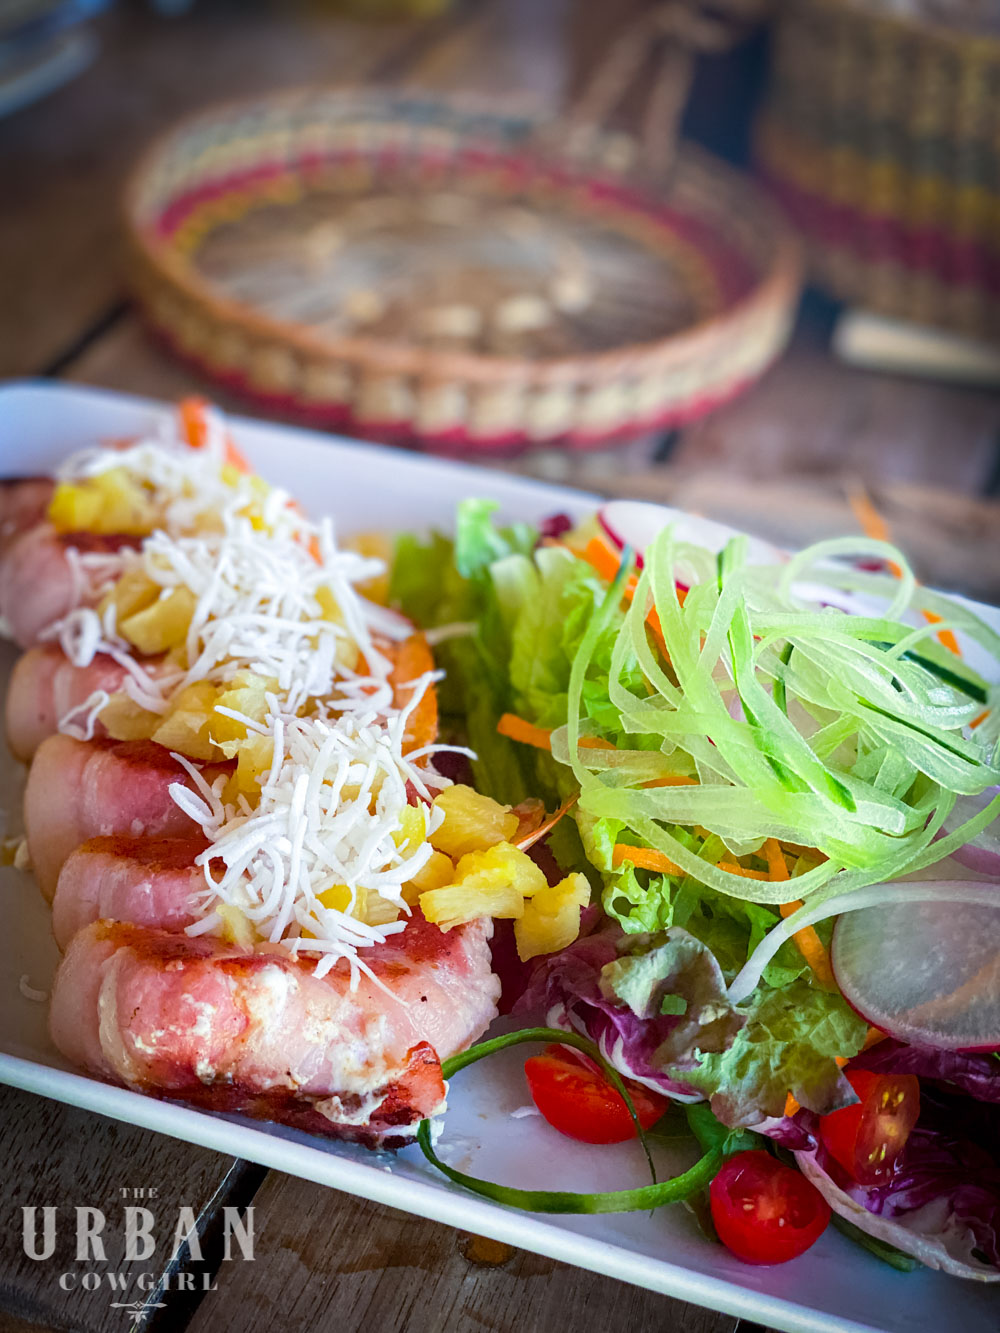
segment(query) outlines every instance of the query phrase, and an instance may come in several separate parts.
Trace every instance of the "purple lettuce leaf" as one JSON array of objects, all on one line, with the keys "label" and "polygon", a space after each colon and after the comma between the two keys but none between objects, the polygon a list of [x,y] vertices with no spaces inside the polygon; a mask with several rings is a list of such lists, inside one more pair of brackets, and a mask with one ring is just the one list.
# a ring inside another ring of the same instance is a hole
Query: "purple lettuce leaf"
[{"label": "purple lettuce leaf", "polygon": [[890,1182],[869,1188],[855,1183],[819,1142],[814,1152],[803,1154],[799,1162],[812,1178],[817,1171],[830,1180],[842,1200],[864,1212],[850,1211],[849,1218],[864,1227],[864,1213],[879,1219],[878,1234],[904,1250],[938,1266],[990,1266],[1000,1272],[1000,1106],[946,1090],[940,1082],[921,1079],[921,1114],[902,1152]]},{"label": "purple lettuce leaf", "polygon": [[977,1100],[1000,1105],[1000,1061],[991,1055],[970,1053],[907,1045],[888,1038],[852,1059],[852,1069],[863,1069],[879,1073],[910,1074],[945,1085],[951,1085]]},{"label": "purple lettuce leaf", "polygon": [[700,1096],[684,1082],[685,1071],[697,1069],[701,1052],[720,1052],[728,1048],[746,1020],[727,1002],[724,975],[707,947],[679,927],[655,935],[625,935],[615,927],[580,939],[536,969],[514,1012],[544,1012],[549,1025],[586,1034],[597,1043],[604,1055],[620,1072],[670,1096],[700,1101]]}]

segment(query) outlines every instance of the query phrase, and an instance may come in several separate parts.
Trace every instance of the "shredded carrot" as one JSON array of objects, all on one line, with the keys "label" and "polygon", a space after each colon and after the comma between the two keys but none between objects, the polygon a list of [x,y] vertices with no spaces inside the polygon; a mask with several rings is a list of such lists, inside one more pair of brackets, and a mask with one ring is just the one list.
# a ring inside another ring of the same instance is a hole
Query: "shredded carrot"
[{"label": "shredded carrot", "polygon": [[654,849],[624,844],[615,844],[612,855],[612,865],[616,868],[626,861],[632,862],[636,867],[670,875],[680,875],[684,873],[678,866],[663,854]]},{"label": "shredded carrot", "polygon": [[[425,636],[421,633],[415,633],[402,641],[378,645],[392,661],[392,670],[388,679],[393,688],[395,706],[401,709],[410,701],[413,692],[409,684],[434,668],[433,657]],[[436,740],[438,727],[438,708],[436,691],[432,682],[426,690],[408,720],[403,753],[425,748]]]},{"label": "shredded carrot", "polygon": [[799,1104],[790,1092],[786,1097],[784,1112],[785,1117],[789,1118],[793,1117],[800,1108]]},{"label": "shredded carrot", "polygon": [[768,866],[771,879],[776,881],[788,879],[788,871],[781,846],[775,838],[768,838],[764,844],[763,849]]},{"label": "shredded carrot", "polygon": [[[511,739],[542,749],[551,750],[551,730],[539,727],[511,713],[504,713],[497,723],[497,732]],[[612,743],[597,737],[580,737],[579,748],[612,750],[616,748]]]},{"label": "shredded carrot", "polygon": [[179,403],[178,408],[183,434],[189,446],[194,449],[200,449],[205,446],[208,433],[205,418],[205,411],[208,406],[207,401],[199,397],[187,397]]},{"label": "shredded carrot", "polygon": [[887,1039],[887,1034],[879,1029],[870,1026],[861,1050],[866,1051],[883,1041]]},{"label": "shredded carrot", "polygon": [[578,793],[570,797],[546,820],[537,827],[514,843],[522,851],[527,850],[536,842],[545,837],[555,827],[578,800]]},{"label": "shredded carrot", "polygon": [[497,724],[497,732],[513,740],[544,750],[551,751],[551,731],[534,725],[511,713],[504,713],[500,718]]},{"label": "shredded carrot", "polygon": [[990,710],[987,709],[979,715],[969,724],[970,728],[974,729],[980,725],[990,714]]},{"label": "shredded carrot", "polygon": [[[591,538],[583,552],[583,559],[593,567],[600,577],[610,584],[617,575],[621,562],[620,552],[616,551],[600,535]],[[625,591],[625,597],[631,600],[638,582],[637,576],[633,574],[630,578]]]},{"label": "shredded carrot", "polygon": [[[828,988],[836,987],[828,953],[814,927],[806,926],[792,936],[800,952],[812,971],[817,982],[822,986]],[[787,917],[803,905],[801,900],[781,904],[780,911],[783,918]]]},{"label": "shredded carrot", "polygon": [[769,872],[755,870],[744,867],[735,862],[727,861],[721,861],[717,863],[717,868],[738,876],[771,882],[771,876]]},{"label": "shredded carrot", "polygon": [[[654,849],[635,846],[630,844],[618,843],[613,848],[612,863],[616,868],[624,861],[629,861],[640,868],[670,875],[679,875],[686,873],[666,856],[662,853]],[[769,880],[769,875],[765,872],[748,869],[734,862],[720,860],[716,868],[738,876],[764,880]]]},{"label": "shredded carrot", "polygon": [[[205,447],[208,437],[208,431],[205,414],[210,405],[205,399],[193,396],[181,401],[178,408],[183,434],[189,446],[195,450]],[[225,447],[225,461],[242,472],[247,473],[252,471],[250,464],[227,435]]]},{"label": "shredded carrot", "polygon": [[[620,554],[600,535],[591,538],[583,552],[577,552],[610,585],[618,571],[621,559]],[[647,615],[646,620],[664,660],[669,662],[669,657],[666,647],[660,620],[656,610],[653,606]],[[629,579],[624,592],[625,599],[630,602],[634,596],[638,583],[638,576],[634,573]],[[677,596],[682,605],[687,590],[677,588]]]},{"label": "shredded carrot", "polygon": [[669,787],[691,785],[699,785],[697,779],[691,777],[680,775],[669,775],[659,778],[650,780],[642,784],[644,788],[648,789]]},{"label": "shredded carrot", "polygon": [[[939,632],[937,636],[940,642],[956,656],[961,656],[961,650],[955,635],[951,630],[946,629]],[[935,624],[942,622],[944,617],[925,609],[922,614],[928,623]]]},{"label": "shredded carrot", "polygon": [[[886,542],[890,541],[890,529],[888,523],[876,508],[863,485],[858,482],[850,487],[848,495],[849,504],[865,535],[873,539]],[[961,656],[961,650],[956,637],[952,631],[945,630],[938,633],[937,637],[944,646],[957,656]],[[944,618],[925,609],[922,613],[927,622],[933,624],[940,623]],[[896,578],[902,577],[902,570],[898,563],[890,561],[887,566]]]}]

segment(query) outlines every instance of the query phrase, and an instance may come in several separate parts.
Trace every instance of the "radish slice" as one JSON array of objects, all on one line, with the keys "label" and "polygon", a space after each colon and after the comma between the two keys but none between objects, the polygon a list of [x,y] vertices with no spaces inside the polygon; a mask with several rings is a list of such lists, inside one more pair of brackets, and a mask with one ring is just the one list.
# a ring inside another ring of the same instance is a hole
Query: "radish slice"
[{"label": "radish slice", "polygon": [[836,923],[831,944],[831,960],[836,980],[848,1002],[875,1027],[905,1042],[948,1049],[969,1050],[1000,1050],[1000,885],[981,887],[997,889],[997,906],[965,902],[945,894],[933,901],[889,903],[844,914]]},{"label": "radish slice", "polygon": [[[620,550],[627,544],[636,551],[640,568],[643,553],[663,528],[674,523],[678,537],[718,552],[734,537],[740,535],[737,530],[712,520],[685,514],[669,507],[641,501],[616,500],[608,502],[598,510],[597,519],[607,538]],[[778,549],[765,542],[750,538],[748,556],[751,563],[773,563],[781,558]]]},{"label": "radish slice", "polygon": [[[977,872],[1000,878],[1000,818],[971,841],[952,853],[954,860]],[[948,833],[981,811],[1000,794],[1000,787],[993,786],[976,796],[959,796],[952,812],[944,822],[943,832]]]}]

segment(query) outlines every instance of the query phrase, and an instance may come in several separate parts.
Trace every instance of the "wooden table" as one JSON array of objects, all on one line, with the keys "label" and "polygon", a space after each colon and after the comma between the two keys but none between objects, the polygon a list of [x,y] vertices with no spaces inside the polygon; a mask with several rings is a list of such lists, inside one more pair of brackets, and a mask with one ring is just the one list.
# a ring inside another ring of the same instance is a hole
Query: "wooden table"
[{"label": "wooden table", "polygon": [[[5,1172],[0,1329],[190,1328],[191,1333],[300,1330],[576,1330],[581,1324],[704,1333],[750,1333],[747,1322],[703,1311],[216,1154],[0,1088],[0,1139]],[[0,376],[53,376],[168,398],[202,386],[146,343],[122,295],[115,204],[123,175],[140,146],[184,112],[218,98],[316,79],[393,79],[444,89],[467,86],[556,106],[574,69],[584,66],[638,0],[605,7],[583,0],[460,0],[450,14],[426,24],[365,25],[338,18],[317,2],[301,7],[203,0],[192,13],[171,23],[128,5],[99,24],[103,51],[90,71],[46,101],[0,122],[0,293]],[[914,554],[921,576],[986,596],[1000,597],[1000,525],[994,496],[1000,486],[1000,399],[997,395],[911,383],[847,370],[829,359],[820,327],[806,318],[788,357],[750,395],[683,433],[581,458],[546,451],[504,466],[617,494],[666,499],[791,543],[855,526],[847,501],[851,487],[863,482]],[[113,1271],[123,1252],[122,1209],[145,1204],[162,1220],[192,1208],[203,1259],[184,1249],[172,1260],[162,1237],[150,1265],[158,1281],[138,1316],[109,1306],[109,1291],[61,1290],[59,1273],[78,1281],[88,1265],[75,1260],[70,1225],[75,1204],[101,1209],[108,1215],[107,1268]],[[62,1225],[51,1261],[30,1260],[20,1245],[22,1207],[57,1206]],[[255,1209],[256,1262],[222,1261],[224,1208],[243,1209]]]}]

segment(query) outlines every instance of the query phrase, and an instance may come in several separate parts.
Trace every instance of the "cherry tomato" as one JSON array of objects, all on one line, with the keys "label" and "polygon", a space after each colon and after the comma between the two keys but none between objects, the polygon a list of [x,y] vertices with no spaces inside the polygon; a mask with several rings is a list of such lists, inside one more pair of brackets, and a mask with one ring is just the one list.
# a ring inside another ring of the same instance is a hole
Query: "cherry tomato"
[{"label": "cherry tomato", "polygon": [[900,1154],[919,1115],[920,1107],[919,1079],[913,1075],[882,1075],[867,1071],[847,1071],[847,1078],[860,1099],[858,1103],[824,1116],[820,1123],[820,1136],[826,1149],[854,1180],[863,1185],[878,1185],[891,1177]]},{"label": "cherry tomato", "polygon": [[831,1209],[819,1191],[796,1170],[779,1162],[764,1150],[757,1149],[737,1153],[725,1162],[710,1186],[710,1204],[712,1217],[718,1236],[731,1252],[745,1262],[753,1264],[778,1264],[797,1257],[813,1245],[829,1224]]},{"label": "cherry tomato", "polygon": [[[543,1055],[529,1058],[524,1065],[531,1095],[536,1106],[548,1123],[567,1136],[586,1143],[605,1144],[623,1142],[636,1137],[636,1129],[624,1100],[594,1063],[575,1050],[557,1045],[549,1045]],[[642,1127],[647,1130],[664,1114],[669,1100],[630,1080],[624,1080]]]}]

